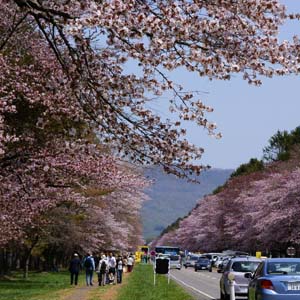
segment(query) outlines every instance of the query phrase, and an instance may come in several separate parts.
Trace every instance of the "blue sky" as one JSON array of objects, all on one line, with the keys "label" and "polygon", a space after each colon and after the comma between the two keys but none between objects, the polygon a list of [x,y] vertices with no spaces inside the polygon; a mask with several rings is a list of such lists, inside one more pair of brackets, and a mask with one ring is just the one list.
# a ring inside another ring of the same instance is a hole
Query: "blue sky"
[{"label": "blue sky", "polygon": [[[293,76],[285,77],[276,77],[272,79],[264,79],[262,87],[250,86],[238,76],[229,81],[210,81],[205,79],[201,79],[195,75],[187,72],[176,73],[176,78],[180,80],[187,89],[198,90],[203,92],[202,97],[204,102],[208,105],[214,107],[215,111],[207,115],[208,119],[217,123],[218,129],[222,134],[224,138],[217,140],[208,136],[203,129],[194,127],[188,126],[188,139],[197,145],[203,147],[205,150],[201,163],[210,165],[215,168],[237,168],[240,164],[248,162],[251,157],[262,159],[262,150],[268,143],[269,138],[279,130],[291,130],[300,125],[300,103],[299,99],[300,81],[300,77]],[[283,39],[290,39],[294,33],[300,34],[300,22],[290,22],[282,28],[280,36]],[[281,0],[281,2],[287,5],[289,10],[300,12],[300,0]]]}]

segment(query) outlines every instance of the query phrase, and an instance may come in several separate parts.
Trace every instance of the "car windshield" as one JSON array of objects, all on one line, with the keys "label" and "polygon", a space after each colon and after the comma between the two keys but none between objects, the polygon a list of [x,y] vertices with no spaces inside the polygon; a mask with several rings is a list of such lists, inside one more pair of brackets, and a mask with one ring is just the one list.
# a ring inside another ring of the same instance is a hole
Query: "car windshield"
[{"label": "car windshield", "polygon": [[300,262],[269,262],[267,265],[267,273],[271,275],[300,275]]},{"label": "car windshield", "polygon": [[203,258],[199,258],[198,261],[200,263],[209,263],[210,262],[209,259]]},{"label": "car windshield", "polygon": [[237,261],[232,264],[232,270],[236,272],[254,272],[259,264],[259,262],[247,261]]},{"label": "car windshield", "polygon": [[171,255],[170,258],[171,261],[176,261],[180,260],[180,256],[178,255]]},{"label": "car windshield", "polygon": [[191,260],[195,261],[199,258],[197,257],[192,256],[192,257],[189,258],[189,260]]}]

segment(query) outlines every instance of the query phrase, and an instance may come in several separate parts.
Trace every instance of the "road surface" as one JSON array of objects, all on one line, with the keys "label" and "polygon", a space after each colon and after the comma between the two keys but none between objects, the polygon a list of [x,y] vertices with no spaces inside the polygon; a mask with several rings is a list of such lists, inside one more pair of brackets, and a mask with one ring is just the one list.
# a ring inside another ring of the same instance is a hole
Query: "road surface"
[{"label": "road surface", "polygon": [[[213,272],[201,271],[195,272],[193,268],[183,268],[180,270],[171,270],[171,278],[177,282],[183,287],[191,294],[195,297],[196,300],[219,300],[220,296],[219,281],[222,274],[217,273],[214,269]],[[243,300],[247,298],[236,298],[236,300]]]},{"label": "road surface", "polygon": [[183,268],[180,270],[171,270],[171,278],[176,281],[182,286],[197,299],[202,300],[220,299],[219,280],[222,275],[216,272],[201,271],[195,272],[193,268]]}]

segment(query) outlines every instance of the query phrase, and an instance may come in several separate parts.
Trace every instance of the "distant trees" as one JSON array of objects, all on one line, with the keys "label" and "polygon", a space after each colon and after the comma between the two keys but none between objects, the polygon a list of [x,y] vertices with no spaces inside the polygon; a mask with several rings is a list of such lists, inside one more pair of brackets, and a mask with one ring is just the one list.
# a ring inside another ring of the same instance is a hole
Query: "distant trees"
[{"label": "distant trees", "polygon": [[243,164],[236,170],[228,181],[213,194],[201,199],[189,215],[179,222],[179,226],[166,232],[156,243],[177,244],[186,249],[208,251],[218,251],[231,248],[252,252],[260,250],[266,253],[284,253],[288,245],[300,246],[300,224],[298,216],[300,196],[299,127],[289,133],[285,131],[276,133],[270,140],[270,144],[265,150],[269,155],[277,154],[272,159],[272,163],[264,163],[256,159],[251,159],[248,164]]},{"label": "distant trees", "polygon": [[255,158],[251,158],[249,162],[246,164],[242,164],[231,174],[231,178],[237,176],[249,174],[254,172],[263,170],[264,169],[264,165],[263,161],[259,160]]},{"label": "distant trees", "polygon": [[296,245],[300,244],[298,209],[299,204],[300,186],[299,182],[300,170],[298,165],[293,171],[267,172],[255,177],[248,175],[233,178],[222,192],[203,198],[189,216],[180,222],[179,228],[169,232],[160,238],[156,243],[175,244],[192,251],[219,251],[227,249],[236,249],[253,252],[260,250],[265,252],[284,253],[287,246],[291,244]]},{"label": "distant trees", "polygon": [[264,158],[266,161],[287,160],[290,158],[291,151],[295,145],[299,145],[300,143],[300,127],[297,127],[289,133],[288,131],[277,131],[277,133],[272,136],[269,141],[269,145],[264,148],[263,150],[264,154]]}]

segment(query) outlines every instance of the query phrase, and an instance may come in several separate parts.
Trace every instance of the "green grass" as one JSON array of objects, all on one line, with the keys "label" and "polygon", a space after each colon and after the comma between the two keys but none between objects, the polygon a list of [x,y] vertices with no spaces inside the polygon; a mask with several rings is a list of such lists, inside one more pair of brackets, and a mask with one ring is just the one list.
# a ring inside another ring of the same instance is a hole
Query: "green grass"
[{"label": "green grass", "polygon": [[[66,292],[71,289],[70,284],[70,276],[68,272],[57,272],[53,273],[41,272],[31,272],[28,279],[23,279],[21,273],[15,273],[11,276],[0,280],[0,300],[60,300],[60,293]],[[81,273],[80,281],[83,281],[84,277]]]},{"label": "green grass", "polygon": [[153,278],[153,267],[150,265],[137,264],[135,267],[133,272],[128,280],[128,282],[121,290],[116,300],[155,300],[159,299],[166,300],[191,300],[194,298],[185,292],[181,287],[174,282],[175,281],[170,280],[170,284],[168,284],[167,277],[163,275],[156,275],[156,284],[154,287]]}]

